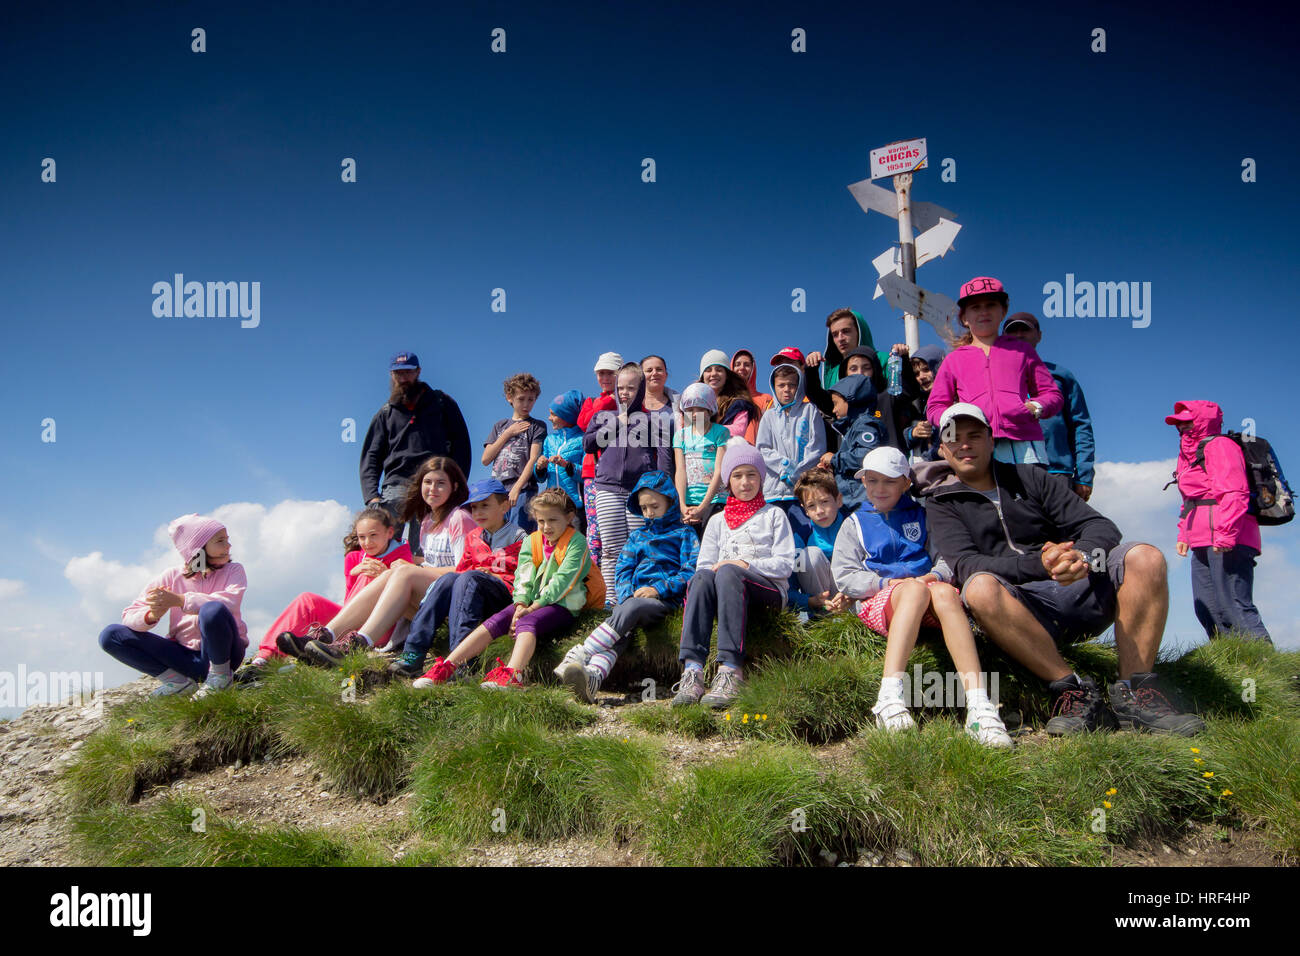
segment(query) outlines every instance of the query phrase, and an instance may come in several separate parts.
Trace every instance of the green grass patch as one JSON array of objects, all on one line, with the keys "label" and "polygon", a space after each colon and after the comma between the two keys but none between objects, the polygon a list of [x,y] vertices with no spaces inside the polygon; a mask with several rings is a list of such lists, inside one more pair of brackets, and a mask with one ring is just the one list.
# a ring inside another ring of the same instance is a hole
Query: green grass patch
[{"label": "green grass patch", "polygon": [[1187,760],[1201,759],[1203,763],[1193,765],[1199,774],[1205,800],[1209,801],[1216,815],[1239,816],[1251,827],[1261,830],[1270,844],[1283,856],[1283,862],[1293,862],[1300,857],[1300,720],[1269,717],[1250,722],[1219,720],[1211,723],[1211,734],[1185,741],[1184,754]]},{"label": "green grass patch", "polygon": [[698,740],[719,734],[721,730],[717,712],[701,707],[671,707],[668,700],[633,705],[625,709],[620,715],[626,721],[641,730],[652,733],[671,734]]},{"label": "green grass patch", "polygon": [[[75,849],[88,866],[374,866],[394,864],[393,854],[384,845],[367,835],[278,825],[256,826],[223,820],[206,806],[176,797],[167,797],[147,808],[108,805],[76,815],[71,822]],[[452,856],[423,841],[418,846],[395,862],[405,865],[444,865],[454,861]]]},{"label": "green grass patch", "polygon": [[825,768],[806,748],[772,744],[755,744],[741,754],[695,768],[686,779],[672,786],[647,822],[647,843],[656,860],[666,865],[755,866],[818,863],[823,850],[843,856],[854,854],[856,846],[879,842],[878,832],[886,829],[889,814],[875,790]]},{"label": "green grass patch", "polygon": [[1210,808],[1184,739],[1126,733],[1083,735],[1024,746],[1013,752],[980,746],[951,721],[935,719],[918,732],[890,733],[874,730],[864,733],[855,755],[863,778],[880,789],[883,801],[899,814],[889,845],[909,847],[928,865],[1073,865],[1106,863],[1111,844],[1124,844],[1136,838],[1169,832],[1190,816],[1207,814]]},{"label": "green grass patch", "polygon": [[626,741],[604,736],[557,736],[534,724],[490,727],[459,739],[436,739],[418,762],[413,775],[414,817],[421,827],[437,837],[463,842],[496,838],[542,840],[592,833],[613,834],[627,830],[639,816],[645,796],[660,773],[660,758],[657,746],[642,740]]}]

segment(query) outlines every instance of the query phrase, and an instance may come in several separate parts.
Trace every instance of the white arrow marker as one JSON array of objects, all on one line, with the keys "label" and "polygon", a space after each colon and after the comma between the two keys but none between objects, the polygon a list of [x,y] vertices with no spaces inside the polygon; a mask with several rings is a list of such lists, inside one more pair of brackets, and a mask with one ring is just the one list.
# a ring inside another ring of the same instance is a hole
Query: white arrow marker
[{"label": "white arrow marker", "polygon": [[[947,219],[940,219],[939,224],[927,230],[917,237],[916,244],[917,268],[935,259],[943,257],[952,247],[953,240],[962,227],[957,223]],[[879,277],[892,272],[901,276],[901,264],[896,246],[887,250],[872,261]],[[885,293],[877,283],[873,298],[878,298]]]},{"label": "white arrow marker", "polygon": [[942,336],[951,319],[957,312],[957,303],[942,294],[925,290],[895,274],[886,274],[879,279],[879,285],[887,299],[893,307],[929,322]]},{"label": "white arrow marker", "polygon": [[961,225],[946,218],[940,218],[937,224],[921,233],[917,238],[915,247],[918,267],[934,259],[943,257],[951,248],[956,235],[962,229]]},{"label": "white arrow marker", "polygon": [[[876,185],[869,180],[865,180],[847,186],[849,190],[864,211],[869,213],[874,211],[898,220],[898,197],[895,192]],[[910,207],[913,227],[923,232],[938,225],[941,219],[956,220],[956,214],[951,211],[932,203],[924,202],[913,202]]]}]

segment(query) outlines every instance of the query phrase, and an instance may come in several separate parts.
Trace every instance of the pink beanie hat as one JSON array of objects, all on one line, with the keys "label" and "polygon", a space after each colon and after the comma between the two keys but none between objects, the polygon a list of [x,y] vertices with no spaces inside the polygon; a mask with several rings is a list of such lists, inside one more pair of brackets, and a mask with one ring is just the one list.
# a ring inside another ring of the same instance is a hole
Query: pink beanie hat
[{"label": "pink beanie hat", "polygon": [[752,465],[758,472],[760,479],[764,476],[766,468],[762,454],[753,446],[739,437],[733,439],[727,444],[722,464],[722,481],[724,489],[729,489],[729,483],[732,472],[738,467],[745,465]]},{"label": "pink beanie hat", "polygon": [[181,554],[183,564],[188,564],[213,536],[226,529],[224,525],[215,519],[203,517],[197,514],[188,514],[172,521],[168,527],[168,532],[177,550]]}]

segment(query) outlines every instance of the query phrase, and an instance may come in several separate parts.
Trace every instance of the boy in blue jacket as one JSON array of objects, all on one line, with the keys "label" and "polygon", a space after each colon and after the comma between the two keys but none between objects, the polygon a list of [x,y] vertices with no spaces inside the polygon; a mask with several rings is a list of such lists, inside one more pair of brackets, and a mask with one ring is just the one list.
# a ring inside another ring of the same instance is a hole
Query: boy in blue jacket
[{"label": "boy in blue jacket", "polygon": [[797,547],[795,570],[789,583],[788,606],[813,615],[837,612],[851,606],[852,600],[838,590],[834,580],[831,561],[840,527],[851,512],[843,506],[843,500],[834,477],[829,470],[818,467],[805,472],[794,485],[794,492],[800,504],[800,508],[792,508],[788,516]]},{"label": "boy in blue jacket", "polygon": [[629,643],[633,630],[658,623],[683,603],[687,586],[694,574],[699,552],[699,541],[694,531],[683,524],[673,478],[663,471],[651,471],[642,475],[627,498],[627,512],[644,517],[645,523],[632,533],[620,553],[615,572],[616,604],[610,616],[581,643],[570,649],[553,673],[582,700],[592,704],[597,690]]}]

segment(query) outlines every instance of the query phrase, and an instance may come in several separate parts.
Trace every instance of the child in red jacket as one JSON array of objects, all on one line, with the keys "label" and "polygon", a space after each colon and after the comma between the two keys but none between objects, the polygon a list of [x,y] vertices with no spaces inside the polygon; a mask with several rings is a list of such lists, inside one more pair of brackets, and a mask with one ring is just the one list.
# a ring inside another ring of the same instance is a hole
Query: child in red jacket
[{"label": "child in red jacket", "polygon": [[262,640],[257,655],[237,676],[237,680],[244,681],[256,676],[269,659],[276,657],[300,657],[308,639],[295,636],[306,632],[314,623],[329,621],[355,596],[396,561],[414,562],[409,544],[393,541],[397,527],[391,512],[379,506],[370,506],[357,515],[344,544],[348,549],[344,561],[346,591],[342,605],[318,594],[307,592],[299,594],[275,620]]}]

